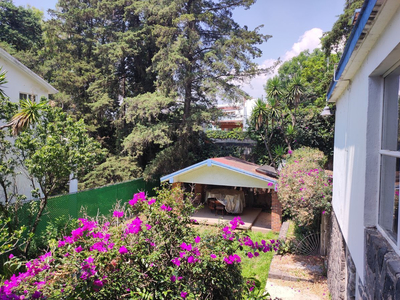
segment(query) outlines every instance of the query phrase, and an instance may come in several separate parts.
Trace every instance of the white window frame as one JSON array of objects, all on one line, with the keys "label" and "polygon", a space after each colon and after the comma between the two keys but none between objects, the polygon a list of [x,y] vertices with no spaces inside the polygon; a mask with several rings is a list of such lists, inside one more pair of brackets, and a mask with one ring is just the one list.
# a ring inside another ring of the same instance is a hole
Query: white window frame
[{"label": "white window frame", "polygon": [[19,93],[19,100],[28,99],[28,98],[32,100],[32,96],[34,96],[33,102],[37,102],[38,98],[38,95],[30,93],[20,92]]},{"label": "white window frame", "polygon": [[[381,149],[383,148],[384,128],[385,124],[383,123],[384,121],[385,110],[384,106],[386,94],[385,82],[386,78],[399,68],[400,68],[400,63],[398,62],[389,69],[383,76],[383,96],[381,105],[380,124],[379,147],[379,169],[378,173],[379,180],[378,199],[377,222],[376,226],[379,231],[386,239],[395,250],[398,255],[400,255],[400,206],[398,206],[397,217],[397,239],[395,242],[389,234],[387,230],[380,225],[380,217],[381,191],[381,187],[382,183],[381,180],[383,175],[381,174],[382,170],[383,156],[388,157],[392,157],[400,160],[400,150],[395,151],[393,150]],[[398,80],[400,81],[400,74],[398,74]],[[398,90],[400,91],[400,82],[399,86]],[[389,193],[394,193],[391,190]],[[399,100],[397,100],[399,104],[400,106]],[[398,117],[398,123],[399,121],[399,115]],[[399,131],[397,134],[400,135]]]}]

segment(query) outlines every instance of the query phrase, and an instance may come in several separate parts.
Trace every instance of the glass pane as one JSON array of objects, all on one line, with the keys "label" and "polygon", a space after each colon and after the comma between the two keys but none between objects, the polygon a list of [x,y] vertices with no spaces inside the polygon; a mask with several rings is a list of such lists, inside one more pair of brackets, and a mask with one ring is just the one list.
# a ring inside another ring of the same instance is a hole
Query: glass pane
[{"label": "glass pane", "polygon": [[382,155],[381,164],[381,176],[380,195],[379,220],[379,224],[388,234],[393,240],[397,242],[398,222],[399,182],[400,159],[395,157],[388,156]]},{"label": "glass pane", "polygon": [[400,92],[399,85],[400,87],[399,80],[400,68],[397,68],[395,71],[385,78],[385,89],[384,94],[383,115],[382,140],[382,149],[387,150],[396,151],[400,150],[400,119],[399,117],[400,113],[399,96]]}]

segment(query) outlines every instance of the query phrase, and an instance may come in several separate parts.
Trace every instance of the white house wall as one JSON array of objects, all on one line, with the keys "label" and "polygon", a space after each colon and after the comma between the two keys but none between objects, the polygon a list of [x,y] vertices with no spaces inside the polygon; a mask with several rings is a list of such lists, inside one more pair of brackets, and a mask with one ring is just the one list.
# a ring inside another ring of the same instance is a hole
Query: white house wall
[{"label": "white house wall", "polygon": [[196,183],[201,184],[228,186],[239,187],[262,188],[273,188],[270,186],[268,186],[268,182],[246,175],[221,167],[213,165],[209,166],[205,165],[183,174],[174,177],[174,182]]},{"label": "white house wall", "polygon": [[38,100],[43,96],[47,98],[49,93],[49,91],[44,87],[37,83],[37,81],[32,79],[28,74],[15,66],[8,61],[1,57],[0,58],[0,66],[3,66],[3,71],[7,71],[6,78],[8,82],[3,88],[5,93],[9,97],[11,102],[17,103],[19,100],[19,93],[31,94],[38,95]]},{"label": "white house wall", "polygon": [[[7,60],[0,56],[0,66],[2,66],[2,71],[7,71],[6,76],[7,83],[2,88],[7,96],[11,102],[18,103],[19,101],[19,93],[32,94],[37,95],[39,100],[43,96],[48,98],[49,91],[47,89],[44,85],[37,82],[33,77],[29,75],[18,67],[11,63]],[[31,181],[26,174],[27,173],[22,167],[18,167],[16,171],[19,175],[16,176],[14,183],[18,183],[13,186],[14,191],[20,194],[26,195],[28,199],[31,199]],[[4,195],[2,191],[0,191],[0,201],[4,199]],[[0,125],[4,125],[4,122],[0,121]]]},{"label": "white house wall", "polygon": [[[379,98],[369,100],[379,87],[374,87],[376,80],[371,79],[370,75],[377,75],[376,71],[383,61],[400,42],[399,30],[400,26],[400,15],[398,11],[369,53],[363,63],[347,88],[336,103],[336,118],[334,160],[334,184],[332,204],[346,242],[357,269],[362,279],[361,273],[365,272],[364,263],[364,226],[371,226],[377,214],[377,202],[378,196],[376,166],[373,173],[368,172],[367,164],[372,163],[376,165],[379,153],[370,153],[372,149],[376,149],[376,144],[367,143],[367,136],[369,141],[380,141],[378,136],[370,137],[379,134],[380,122],[376,119],[375,130],[367,131],[367,119],[380,114],[379,109],[375,111]],[[368,109],[368,105],[373,105],[375,110]],[[374,125],[369,122],[369,128]],[[367,161],[367,146],[369,153]],[[374,199],[373,203],[369,199]]]}]

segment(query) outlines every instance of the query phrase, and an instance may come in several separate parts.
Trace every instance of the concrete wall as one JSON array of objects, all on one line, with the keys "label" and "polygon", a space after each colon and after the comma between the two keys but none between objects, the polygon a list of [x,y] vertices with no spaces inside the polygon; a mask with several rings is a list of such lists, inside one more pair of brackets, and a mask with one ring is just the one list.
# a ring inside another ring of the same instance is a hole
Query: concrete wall
[{"label": "concrete wall", "polygon": [[363,284],[365,279],[365,226],[376,226],[377,220],[379,159],[380,131],[380,109],[382,102],[382,75],[389,70],[381,67],[385,64],[395,64],[397,60],[387,61],[400,42],[399,30],[400,26],[400,12],[398,9],[393,18],[382,32],[374,45],[369,49],[362,49],[369,53],[350,82],[347,88],[336,103],[336,114],[334,160],[334,180],[332,205],[345,242]]}]

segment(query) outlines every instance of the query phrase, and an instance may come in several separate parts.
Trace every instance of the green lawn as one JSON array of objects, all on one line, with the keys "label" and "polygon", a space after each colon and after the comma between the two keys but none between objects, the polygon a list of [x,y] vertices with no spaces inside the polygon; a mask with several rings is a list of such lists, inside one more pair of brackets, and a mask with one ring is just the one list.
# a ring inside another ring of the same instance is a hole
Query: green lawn
[{"label": "green lawn", "polygon": [[[242,273],[243,277],[254,277],[261,282],[261,289],[264,290],[265,286],[268,276],[270,265],[274,252],[265,253],[261,253],[258,257],[248,258],[245,251],[239,253],[242,259]],[[271,231],[265,234],[258,232],[250,232],[249,230],[249,235],[253,241],[269,240],[278,238],[278,234]]]}]

